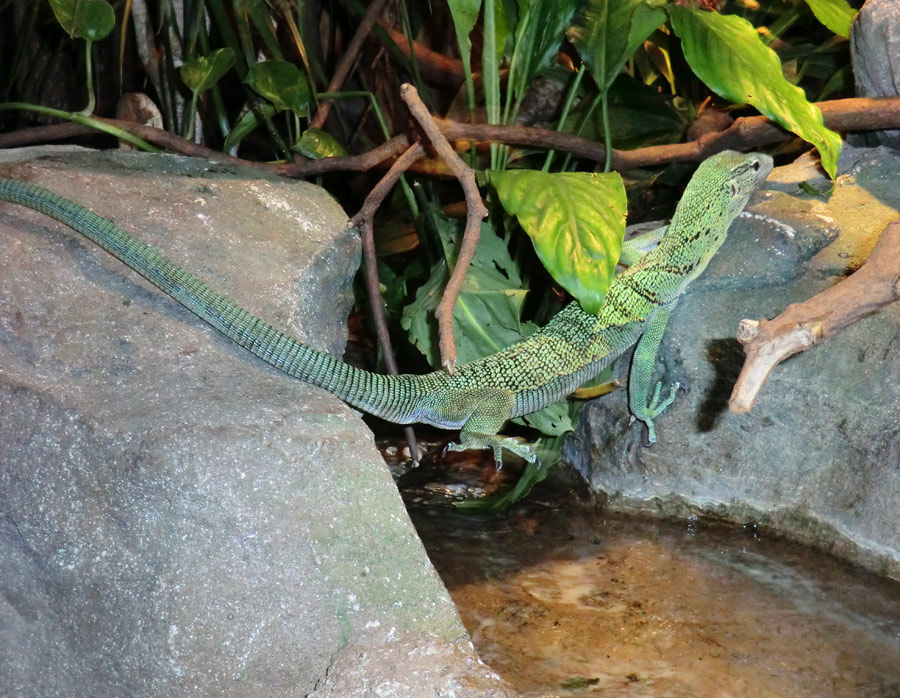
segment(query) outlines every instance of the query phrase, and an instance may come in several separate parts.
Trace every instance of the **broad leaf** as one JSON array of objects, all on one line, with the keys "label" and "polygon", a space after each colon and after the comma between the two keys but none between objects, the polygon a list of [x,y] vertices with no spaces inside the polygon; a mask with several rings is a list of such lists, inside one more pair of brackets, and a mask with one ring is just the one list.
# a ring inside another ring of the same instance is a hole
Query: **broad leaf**
[{"label": "broad leaf", "polygon": [[220,79],[234,65],[235,55],[233,49],[227,47],[215,50],[206,56],[197,57],[186,62],[180,67],[180,75],[183,81],[194,94],[200,94],[206,91]]},{"label": "broad leaf", "polygon": [[635,51],[665,20],[665,13],[658,6],[666,3],[661,0],[587,0],[570,34],[578,51],[601,90],[609,86]]},{"label": "broad leaf", "polygon": [[[520,318],[522,306],[527,292],[505,245],[488,224],[483,224],[479,243],[474,258],[466,276],[454,314],[454,330],[459,363],[464,363],[495,353],[520,340],[537,329],[533,323],[521,323]],[[415,301],[404,309],[402,326],[409,331],[411,341],[425,354],[432,366],[441,365],[432,314],[440,301],[448,276],[446,260],[442,260],[433,267],[428,281],[417,292]],[[454,264],[462,225],[457,221],[448,219],[438,212],[431,212],[447,258]]]},{"label": "broad leaf", "polygon": [[279,111],[290,111],[300,117],[308,117],[311,93],[306,75],[294,64],[282,60],[272,59],[257,63],[248,72],[245,81],[251,88],[274,104]]},{"label": "broad leaf", "polygon": [[343,156],[347,155],[347,152],[340,142],[328,133],[318,128],[309,128],[303,132],[300,138],[292,148],[295,151],[306,157],[313,159],[319,159],[327,157]]},{"label": "broad leaf", "polygon": [[[527,292],[506,246],[486,222],[482,226],[480,239],[475,256],[466,276],[454,313],[454,332],[459,362],[464,363],[498,352],[528,336],[538,329],[534,323],[520,321],[521,309]],[[428,281],[417,291],[415,300],[404,309],[400,325],[408,331],[410,341],[425,354],[432,366],[440,366],[440,359],[433,313],[439,302],[449,276],[446,260],[442,260],[433,267]],[[566,405],[553,405],[520,421],[552,435],[557,435],[574,429]],[[454,264],[462,227],[458,221],[448,219],[440,212],[431,209],[426,211],[435,225],[447,258]]]},{"label": "broad leaf", "polygon": [[849,38],[851,25],[857,13],[845,0],[805,0],[817,19],[831,31],[845,38]]},{"label": "broad leaf", "polygon": [[111,32],[115,25],[115,14],[113,8],[107,0],[50,0],[50,5],[57,20],[62,27],[71,37],[84,39],[92,42],[103,39]]},{"label": "broad leaf", "polygon": [[624,234],[627,201],[621,177],[616,173],[547,173],[530,170],[513,170],[505,172],[491,172],[491,181],[505,210],[516,217],[522,227],[532,239],[537,254],[553,278],[576,298],[588,313],[598,313],[614,273]]},{"label": "broad leaf", "polygon": [[736,103],[750,103],[766,116],[816,146],[819,151],[823,168],[834,179],[837,160],[842,144],[840,136],[824,127],[821,113],[815,105],[808,102],[802,89],[791,84],[783,76],[780,62],[776,54],[762,42],[751,24],[741,17],[688,9],[672,4],[668,9],[674,31],[681,38],[684,55],[695,74],[714,92]]}]

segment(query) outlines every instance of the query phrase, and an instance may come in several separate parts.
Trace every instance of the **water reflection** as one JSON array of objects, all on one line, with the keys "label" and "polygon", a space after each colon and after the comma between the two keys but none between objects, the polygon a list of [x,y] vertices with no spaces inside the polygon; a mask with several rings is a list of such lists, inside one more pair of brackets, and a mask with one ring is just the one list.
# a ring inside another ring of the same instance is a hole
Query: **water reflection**
[{"label": "water reflection", "polygon": [[900,696],[900,586],[801,547],[761,537],[752,532],[712,527],[701,521],[678,524],[596,516],[531,503],[507,515],[475,515],[432,504],[409,507],[429,554],[451,593],[481,657],[524,695],[580,695],[715,698],[758,696],[884,698]]}]

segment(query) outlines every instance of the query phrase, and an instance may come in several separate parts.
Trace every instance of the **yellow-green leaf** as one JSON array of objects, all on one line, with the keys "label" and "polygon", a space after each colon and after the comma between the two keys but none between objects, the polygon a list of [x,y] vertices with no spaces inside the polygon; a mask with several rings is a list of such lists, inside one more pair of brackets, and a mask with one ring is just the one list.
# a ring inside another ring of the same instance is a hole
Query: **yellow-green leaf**
[{"label": "yellow-green leaf", "polygon": [[597,313],[614,274],[624,234],[627,201],[622,180],[618,173],[547,173],[530,170],[491,172],[491,181],[505,210],[516,217],[522,227],[531,238],[538,256],[555,280],[577,299],[587,312]]},{"label": "yellow-green leaf", "polygon": [[831,31],[845,38],[849,38],[851,25],[857,13],[845,0],[805,0],[817,19]]},{"label": "yellow-green leaf", "polygon": [[309,128],[303,132],[299,140],[292,146],[292,150],[306,157],[313,159],[319,159],[327,157],[346,156],[347,152],[341,143],[328,133],[318,128]]},{"label": "yellow-green leaf", "polygon": [[741,17],[689,9],[673,4],[668,7],[673,29],[682,41],[683,52],[694,73],[714,92],[736,103],[749,103],[766,116],[814,145],[818,148],[823,168],[833,179],[842,143],[840,135],[824,127],[820,110],[807,100],[803,90],[784,79],[780,62],[776,54],[762,42],[751,24]]}]

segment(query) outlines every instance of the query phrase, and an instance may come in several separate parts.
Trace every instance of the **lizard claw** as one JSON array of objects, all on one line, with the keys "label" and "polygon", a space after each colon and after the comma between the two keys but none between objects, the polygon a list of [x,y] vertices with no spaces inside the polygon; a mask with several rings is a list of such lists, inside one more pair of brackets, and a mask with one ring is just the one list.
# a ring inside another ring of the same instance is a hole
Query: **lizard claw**
[{"label": "lizard claw", "polygon": [[641,419],[646,425],[648,429],[648,441],[650,445],[654,444],[657,440],[655,428],[653,420],[662,413],[673,403],[676,398],[677,392],[680,388],[680,382],[677,381],[671,384],[670,390],[668,395],[665,399],[661,400],[661,396],[662,382],[658,382],[655,388],[654,393],[649,405],[645,409],[645,414]]}]

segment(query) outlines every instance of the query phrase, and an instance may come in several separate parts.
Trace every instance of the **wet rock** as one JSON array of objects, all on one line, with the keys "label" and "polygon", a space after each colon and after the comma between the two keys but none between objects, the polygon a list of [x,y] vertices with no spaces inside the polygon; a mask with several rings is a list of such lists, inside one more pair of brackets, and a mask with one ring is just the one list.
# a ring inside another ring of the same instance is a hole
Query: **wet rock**
[{"label": "wet rock", "polygon": [[774,171],[764,190],[756,195],[703,277],[695,283],[673,312],[660,355],[665,381],[680,381],[683,387],[674,405],[657,422],[659,443],[647,448],[645,428],[630,425],[624,390],[591,402],[581,412],[578,430],[566,445],[566,458],[596,492],[606,494],[611,509],[680,517],[702,515],[766,527],[889,575],[900,578],[900,419],[900,306],[891,305],[775,368],[751,413],[738,416],[727,412],[727,401],[744,359],[734,335],[741,318],[771,317],[839,281],[864,261],[881,231],[900,211],[900,156],[888,148],[856,149],[845,147],[834,192],[827,200],[803,194],[796,183],[819,176],[807,158]]},{"label": "wet rock", "polygon": [[[385,656],[400,636],[428,647],[453,647],[466,635],[454,607],[421,546],[368,430],[349,408],[321,390],[287,378],[229,342],[83,237],[35,212],[2,203],[0,213],[0,508],[0,694],[45,696],[302,696],[340,675],[342,646],[364,647],[374,656]],[[270,179],[253,172],[180,157],[40,149],[4,153],[0,174],[34,182],[82,203],[150,243],[256,314],[324,349],[342,350],[352,277],[358,262],[358,243],[343,211],[325,192],[307,183]],[[405,675],[402,663],[378,666],[382,678]],[[438,695],[425,683],[422,695]]]}]

